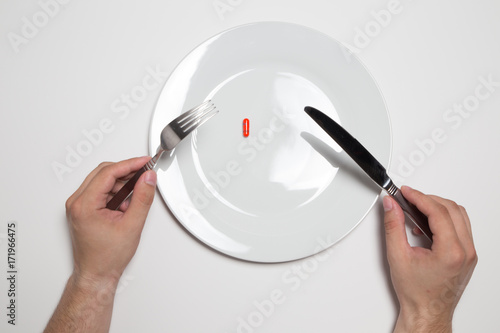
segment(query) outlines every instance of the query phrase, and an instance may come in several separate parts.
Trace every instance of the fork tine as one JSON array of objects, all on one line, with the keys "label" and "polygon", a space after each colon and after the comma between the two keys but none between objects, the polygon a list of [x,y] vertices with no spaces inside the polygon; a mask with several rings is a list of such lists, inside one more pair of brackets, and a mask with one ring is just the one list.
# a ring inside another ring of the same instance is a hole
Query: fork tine
[{"label": "fork tine", "polygon": [[173,120],[176,121],[178,123],[180,123],[191,117],[197,113],[202,109],[206,107],[207,105],[211,103],[211,100],[208,100],[193,108],[188,111],[183,113]]},{"label": "fork tine", "polygon": [[135,174],[113,197],[107,204],[106,208],[113,210],[116,210],[129,195],[133,192],[135,184],[143,172],[153,169],[160,157],[164,151],[169,151],[175,148],[178,143],[194,130],[218,113],[218,111],[213,103],[209,100],[182,114],[170,122],[161,132],[161,143],[159,149],[154,157]]},{"label": "fork tine", "polygon": [[169,123],[163,130],[161,136],[161,147],[165,150],[170,150],[172,149],[193,130],[195,129],[203,123],[205,118],[211,118],[211,114],[215,114],[218,112],[215,105],[210,101],[206,101],[197,107],[182,114]]},{"label": "fork tine", "polygon": [[203,117],[211,112],[216,109],[215,104],[210,104],[212,105],[207,106],[204,108],[199,110],[196,113],[189,117],[189,119],[183,121],[178,124],[179,126],[182,130],[186,130],[200,121]]},{"label": "fork tine", "polygon": [[187,127],[188,128],[183,129],[187,136],[187,134],[188,134],[195,129],[199,127],[219,112],[216,108],[217,107],[213,106],[207,112],[203,113],[200,117],[195,120],[197,121],[191,124]]}]

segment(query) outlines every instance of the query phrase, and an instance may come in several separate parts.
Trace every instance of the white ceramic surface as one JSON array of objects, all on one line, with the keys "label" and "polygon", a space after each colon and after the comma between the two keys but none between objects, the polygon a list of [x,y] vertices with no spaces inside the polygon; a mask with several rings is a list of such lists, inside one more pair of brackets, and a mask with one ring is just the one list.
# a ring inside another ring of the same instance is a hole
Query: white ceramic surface
[{"label": "white ceramic surface", "polygon": [[[293,24],[273,22],[265,22],[241,26],[224,32],[204,42],[187,55],[170,76],[161,94],[152,119],[150,135],[150,152],[156,151],[162,128],[179,114],[209,98],[214,101],[220,112],[180,144],[174,152],[159,162],[158,187],[169,208],[186,229],[204,243],[225,254],[248,261],[271,262],[289,261],[317,253],[344,237],[363,219],[378,197],[380,190],[302,109],[308,105],[318,108],[339,122],[386,166],[390,160],[391,140],[390,124],[384,101],[375,82],[362,64],[336,41],[314,30]],[[250,119],[250,135],[246,139],[242,134],[243,118]]]}]

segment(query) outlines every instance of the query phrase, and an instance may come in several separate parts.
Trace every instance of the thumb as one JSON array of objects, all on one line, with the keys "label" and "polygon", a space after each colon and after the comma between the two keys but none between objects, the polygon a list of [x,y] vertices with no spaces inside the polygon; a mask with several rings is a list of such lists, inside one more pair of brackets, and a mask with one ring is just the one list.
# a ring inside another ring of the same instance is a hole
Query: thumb
[{"label": "thumb", "polygon": [[157,177],[155,171],[149,170],[142,175],[137,182],[134,188],[133,194],[131,198],[130,204],[124,214],[125,219],[130,223],[135,224],[139,223],[144,224],[155,195],[155,190]]},{"label": "thumb", "polygon": [[385,213],[384,220],[385,231],[386,239],[387,255],[389,259],[396,258],[403,254],[405,249],[406,248],[410,247],[407,238],[405,227],[405,217],[403,212],[399,205],[395,201],[394,199],[389,196],[385,196],[383,200],[383,205]]}]

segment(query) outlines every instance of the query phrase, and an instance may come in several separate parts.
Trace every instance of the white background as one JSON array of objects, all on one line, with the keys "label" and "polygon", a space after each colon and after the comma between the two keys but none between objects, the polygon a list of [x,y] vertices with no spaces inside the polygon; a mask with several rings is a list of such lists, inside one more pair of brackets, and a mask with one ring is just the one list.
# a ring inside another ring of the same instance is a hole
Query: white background
[{"label": "white background", "polygon": [[[392,176],[423,191],[450,198],[467,207],[472,223],[480,263],[456,311],[454,322],[455,332],[499,332],[500,262],[498,258],[499,157],[500,89],[498,85],[456,129],[442,118],[448,109],[474,95],[480,76],[500,83],[500,3],[495,0],[399,1],[398,14],[393,14],[390,21],[361,44],[359,31],[374,25],[373,11],[387,9],[390,1],[288,0],[220,0],[232,9],[219,14],[212,0],[155,1],[69,0],[32,35],[16,48],[9,39],[13,33],[23,37],[24,16],[30,23],[42,9],[37,1],[0,0],[0,137],[2,157],[0,187],[0,276],[6,276],[6,230],[8,220],[18,222],[18,314],[16,327],[6,324],[7,282],[0,278],[0,332],[41,332],[58,301],[72,267],[71,248],[63,204],[93,168],[103,160],[115,161],[147,154],[149,122],[161,88],[148,92],[147,97],[122,120],[111,110],[111,104],[139,84],[147,74],[147,68],[158,68],[168,74],[190,50],[211,36],[240,24],[269,20],[297,23],[319,30],[352,47],[376,79],[387,102],[393,131]],[[285,300],[251,330],[255,332],[390,332],[398,312],[386,266],[380,202],[354,231],[333,248],[316,267],[311,258],[283,264],[257,264],[239,261],[219,254],[193,239],[173,217],[159,195],[156,196],[136,255],[125,272],[115,303],[111,332],[236,332],[239,319],[257,318],[255,302],[269,300],[274,289],[282,292]],[[53,169],[53,162],[64,163],[67,145],[74,149],[85,138],[81,131],[95,129],[103,118],[110,118],[115,128],[69,173],[65,173],[60,181]],[[417,140],[429,139],[434,128],[443,128],[447,139],[422,159],[416,160]],[[312,271],[291,283],[282,277],[302,265]],[[403,159],[417,161],[413,170],[402,176]]]}]

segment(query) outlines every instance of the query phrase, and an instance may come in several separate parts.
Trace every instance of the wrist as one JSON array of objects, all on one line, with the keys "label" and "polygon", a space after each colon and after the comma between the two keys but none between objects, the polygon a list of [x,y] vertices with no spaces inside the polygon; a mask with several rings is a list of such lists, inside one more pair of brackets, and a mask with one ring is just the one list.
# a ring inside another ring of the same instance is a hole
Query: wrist
[{"label": "wrist", "polygon": [[114,296],[120,277],[119,275],[113,276],[99,276],[87,273],[84,273],[75,269],[69,280],[69,284],[74,288],[79,291],[86,294],[93,295],[97,297],[102,297],[102,295],[112,295]]},{"label": "wrist", "polygon": [[399,314],[394,333],[426,333],[430,332],[437,333],[452,333],[452,319],[445,316],[436,316],[416,311],[406,311],[402,309]]}]

